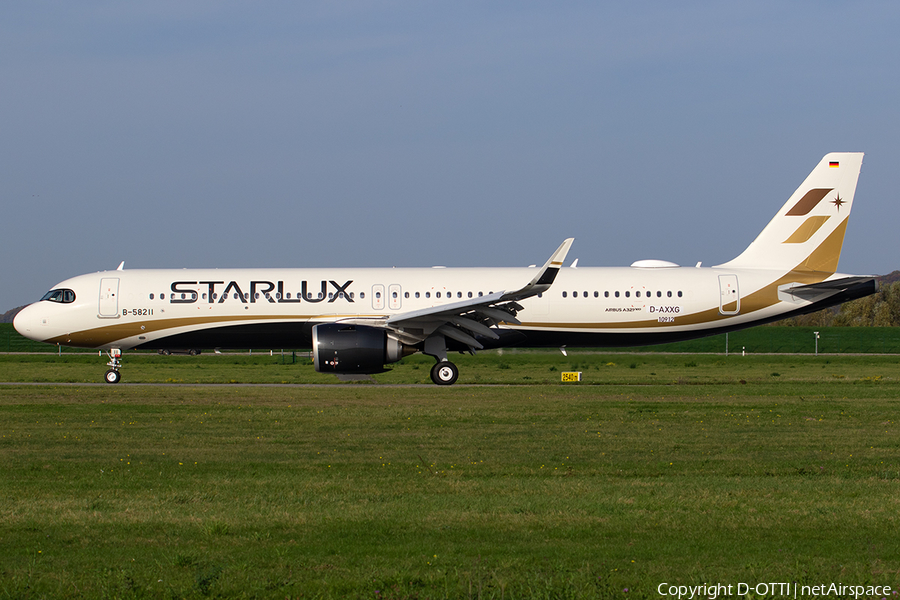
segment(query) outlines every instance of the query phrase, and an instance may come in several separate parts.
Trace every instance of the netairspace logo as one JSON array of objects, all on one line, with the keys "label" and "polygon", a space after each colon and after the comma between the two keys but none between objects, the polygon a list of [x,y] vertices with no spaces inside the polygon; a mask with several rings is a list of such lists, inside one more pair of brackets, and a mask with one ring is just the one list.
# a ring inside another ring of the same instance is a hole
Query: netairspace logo
[{"label": "netairspace logo", "polygon": [[724,584],[680,585],[663,582],[656,589],[660,596],[689,600],[704,598],[710,600],[727,597],[743,597],[751,593],[759,597],[775,597],[793,598],[816,597],[825,595],[851,598],[896,596],[897,592],[892,590],[891,586],[862,585],[846,585],[842,583],[836,583],[812,585],[801,585],[795,582],[772,582]]}]

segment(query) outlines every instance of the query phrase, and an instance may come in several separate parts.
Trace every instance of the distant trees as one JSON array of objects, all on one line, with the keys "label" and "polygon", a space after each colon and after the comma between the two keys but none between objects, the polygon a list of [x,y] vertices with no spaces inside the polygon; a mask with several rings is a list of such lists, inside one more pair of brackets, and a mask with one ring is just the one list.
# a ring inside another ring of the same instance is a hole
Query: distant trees
[{"label": "distant trees", "polygon": [[22,306],[17,308],[10,310],[0,316],[0,323],[12,323],[17,313],[22,310],[26,306]]},{"label": "distant trees", "polygon": [[800,316],[787,319],[773,323],[773,325],[788,326],[810,326],[823,327],[832,326],[885,327],[900,326],[900,281],[895,281],[891,283],[882,283],[878,292],[866,297],[845,303],[838,309],[831,308]]},{"label": "distant trees", "polygon": [[832,326],[872,326],[879,327],[900,326],[900,281],[888,284],[884,284],[878,292],[872,295],[846,303],[842,306],[840,312],[835,316]]}]

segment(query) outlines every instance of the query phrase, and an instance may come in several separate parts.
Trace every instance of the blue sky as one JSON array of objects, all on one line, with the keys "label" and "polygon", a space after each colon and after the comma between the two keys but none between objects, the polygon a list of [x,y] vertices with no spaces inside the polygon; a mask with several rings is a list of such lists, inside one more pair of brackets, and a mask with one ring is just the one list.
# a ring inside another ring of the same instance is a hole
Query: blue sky
[{"label": "blue sky", "polygon": [[865,160],[839,270],[881,274],[900,268],[897,237],[900,209],[890,180],[900,157],[900,5],[894,2],[631,2],[627,3],[231,2],[85,2],[4,3],[0,10],[0,192],[2,203],[0,312],[37,299],[57,282],[76,274],[114,268],[125,259],[126,268],[296,266],[515,266],[542,262],[566,236],[577,238],[569,256],[583,266],[617,266],[648,258],[712,265],[735,257],[755,236],[827,151],[865,151]]}]

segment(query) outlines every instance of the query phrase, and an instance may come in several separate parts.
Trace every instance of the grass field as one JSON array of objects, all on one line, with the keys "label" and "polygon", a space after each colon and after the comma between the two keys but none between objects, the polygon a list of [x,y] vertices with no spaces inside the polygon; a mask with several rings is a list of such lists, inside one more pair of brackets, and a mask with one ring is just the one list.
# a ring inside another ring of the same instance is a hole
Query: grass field
[{"label": "grass field", "polygon": [[[562,371],[582,371],[584,385],[633,384],[684,384],[794,381],[806,383],[834,381],[863,382],[900,374],[897,356],[856,356],[734,355],[730,356],[646,353],[618,353],[572,350],[565,357],[557,351],[483,351],[476,356],[458,354],[449,356],[460,368],[459,384],[559,384]],[[232,354],[204,354],[194,357],[184,355],[162,356],[146,353],[124,353],[123,383],[235,383],[336,384],[341,382],[333,375],[316,373],[309,358],[276,353]],[[91,383],[102,381],[108,358],[94,354],[68,354],[0,355],[0,381]],[[413,355],[394,365],[386,372],[373,375],[370,380],[384,384],[431,384],[429,373],[434,360],[422,355]]]},{"label": "grass field", "polygon": [[[900,585],[900,366],[896,357],[842,357],[653,355],[507,352],[459,358],[462,381],[510,385],[399,387],[365,384],[300,387],[160,385],[140,386],[0,385],[0,598],[298,598],[659,598],[658,584],[789,582]],[[124,381],[334,382],[313,372],[307,361],[281,365],[281,356],[126,357]],[[0,356],[0,381],[99,381],[104,361],[95,356]],[[413,358],[374,379],[382,383],[427,382],[430,362]],[[572,368],[586,372],[583,384],[559,385],[559,372]]]},{"label": "grass field", "polygon": [[[763,326],[729,333],[727,337],[728,353],[740,354],[744,350],[751,353],[814,353],[816,349],[814,332],[819,330],[820,336],[818,348],[820,353],[887,353],[900,354],[900,327],[819,327]],[[637,350],[645,352],[726,353],[726,335],[722,334],[694,340],[642,347]],[[0,324],[0,352],[37,352],[56,353],[59,349],[55,346],[32,341],[18,334],[11,324]],[[62,353],[91,353],[82,349],[62,348]]]}]

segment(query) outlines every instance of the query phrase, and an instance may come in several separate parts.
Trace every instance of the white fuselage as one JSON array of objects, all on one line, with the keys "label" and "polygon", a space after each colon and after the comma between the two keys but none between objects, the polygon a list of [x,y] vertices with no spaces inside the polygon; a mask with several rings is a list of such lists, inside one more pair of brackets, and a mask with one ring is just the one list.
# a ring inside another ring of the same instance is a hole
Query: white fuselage
[{"label": "white fuselage", "polygon": [[[105,348],[210,347],[201,340],[217,341],[213,347],[309,347],[308,329],[296,326],[353,319],[383,320],[391,316],[517,288],[532,277],[534,268],[362,268],[358,269],[217,269],[108,271],[74,277],[55,286],[74,291],[74,303],[43,301],[25,308],[16,318],[16,328],[31,339],[80,347]],[[778,286],[789,282],[806,283],[819,280],[766,270],[675,267],[639,268],[580,268],[562,268],[549,291],[521,301],[520,325],[503,325],[500,329],[513,329],[526,334],[525,346],[636,345],[696,337],[768,321],[809,306],[811,302],[793,298],[779,299]],[[195,335],[196,343],[171,345],[173,336]],[[228,331],[237,326],[246,333],[228,344]],[[281,337],[275,332],[291,326],[291,334]]]}]

